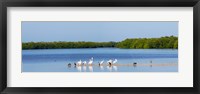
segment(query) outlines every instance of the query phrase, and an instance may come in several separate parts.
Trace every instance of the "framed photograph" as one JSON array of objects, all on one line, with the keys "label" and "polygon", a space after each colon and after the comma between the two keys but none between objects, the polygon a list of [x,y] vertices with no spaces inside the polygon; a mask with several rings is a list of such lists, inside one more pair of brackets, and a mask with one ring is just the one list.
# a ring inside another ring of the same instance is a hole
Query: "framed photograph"
[{"label": "framed photograph", "polygon": [[97,92],[102,93],[117,93],[153,94],[157,93],[168,94],[199,94],[199,86],[200,82],[199,77],[199,44],[200,4],[199,0],[113,0],[47,0],[43,1],[39,0],[8,0],[0,2],[0,7],[1,49],[0,67],[1,67],[0,86],[1,93],[11,94],[16,93],[61,93],[93,93]]}]

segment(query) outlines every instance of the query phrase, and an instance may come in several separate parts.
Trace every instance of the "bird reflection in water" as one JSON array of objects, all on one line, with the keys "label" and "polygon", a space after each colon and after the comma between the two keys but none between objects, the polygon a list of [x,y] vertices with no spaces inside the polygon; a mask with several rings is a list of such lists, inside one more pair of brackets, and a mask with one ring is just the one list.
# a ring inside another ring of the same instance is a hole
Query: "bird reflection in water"
[{"label": "bird reflection in water", "polygon": [[108,65],[110,66],[107,66],[108,71],[112,72],[112,66]]},{"label": "bird reflection in water", "polygon": [[153,63],[151,59],[150,61],[150,65],[151,63],[150,67],[152,67],[152,63]]},{"label": "bird reflection in water", "polygon": [[104,69],[104,67],[103,66],[99,66],[101,71],[105,70]]},{"label": "bird reflection in water", "polygon": [[76,67],[78,71],[79,72],[83,71],[82,70],[81,66],[76,66]]},{"label": "bird reflection in water", "polygon": [[117,71],[118,70],[117,66],[113,66],[114,71]]},{"label": "bird reflection in water", "polygon": [[93,66],[89,66],[89,71],[92,72],[93,72]]},{"label": "bird reflection in water", "polygon": [[87,67],[85,66],[83,66],[83,71],[86,72],[87,71]]}]

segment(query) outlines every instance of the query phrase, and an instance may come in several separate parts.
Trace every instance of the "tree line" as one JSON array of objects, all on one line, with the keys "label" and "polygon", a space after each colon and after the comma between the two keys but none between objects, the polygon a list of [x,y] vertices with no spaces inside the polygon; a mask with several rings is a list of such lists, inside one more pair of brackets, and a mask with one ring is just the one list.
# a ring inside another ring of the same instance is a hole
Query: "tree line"
[{"label": "tree line", "polygon": [[70,48],[96,48],[111,47],[115,47],[116,43],[117,42],[83,42],[85,41],[79,42],[65,42],[59,41],[61,42],[34,42],[22,43],[22,48],[25,49],[55,49]]},{"label": "tree line", "polygon": [[167,48],[174,49],[178,49],[178,37],[172,36],[164,36],[166,37],[156,38],[138,38],[130,39],[126,39],[120,42],[115,46],[118,48],[137,49],[149,49],[153,48],[162,49],[169,49]]},{"label": "tree line", "polygon": [[178,37],[172,36],[164,36],[166,37],[156,38],[129,38],[124,40],[120,42],[87,42],[83,41],[75,42],[66,42],[62,41],[56,42],[28,42],[22,43],[22,49],[53,49],[76,48],[103,48],[108,47],[130,49],[177,49],[178,47]]}]

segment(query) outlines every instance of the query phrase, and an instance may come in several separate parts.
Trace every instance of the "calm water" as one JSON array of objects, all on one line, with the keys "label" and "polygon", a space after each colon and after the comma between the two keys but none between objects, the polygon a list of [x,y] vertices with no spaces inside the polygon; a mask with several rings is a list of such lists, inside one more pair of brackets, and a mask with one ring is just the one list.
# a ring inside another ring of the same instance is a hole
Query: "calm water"
[{"label": "calm water", "polygon": [[[178,50],[166,49],[129,49],[107,48],[92,48],[90,49],[52,49],[30,50],[23,50],[22,53],[22,72],[178,72]],[[76,62],[80,60],[88,62],[91,57],[95,58],[94,59],[93,66],[74,66],[74,62]],[[117,64],[123,64],[120,66],[109,66],[105,63],[110,59],[112,59],[112,60],[116,59],[118,60]],[[102,61],[103,59],[105,64],[104,66],[98,66],[98,62]],[[136,66],[135,64],[134,66],[133,62],[137,62]],[[69,63],[73,64],[69,67],[68,65]],[[163,66],[158,66],[158,65],[162,65]],[[124,65],[129,65],[127,66]]]}]

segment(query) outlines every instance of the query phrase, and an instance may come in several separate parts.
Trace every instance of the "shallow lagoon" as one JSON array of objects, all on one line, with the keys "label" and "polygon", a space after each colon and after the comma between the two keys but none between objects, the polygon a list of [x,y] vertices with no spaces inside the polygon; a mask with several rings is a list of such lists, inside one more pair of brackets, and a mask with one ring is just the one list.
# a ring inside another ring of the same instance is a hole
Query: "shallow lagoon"
[{"label": "shallow lagoon", "polygon": [[[88,48],[84,49],[48,49],[26,50],[22,50],[22,72],[178,72],[178,50],[172,49],[128,49],[108,48]],[[91,57],[95,58],[94,59],[93,66],[74,66],[73,63],[79,61],[79,60],[86,61],[88,62]],[[116,59],[119,61],[116,63],[120,65],[109,66],[105,63],[110,59]],[[102,61],[103,60],[105,61],[103,66],[98,66],[98,62]],[[69,63],[73,64],[69,67],[68,65]],[[137,62],[136,66],[132,63]]]}]

